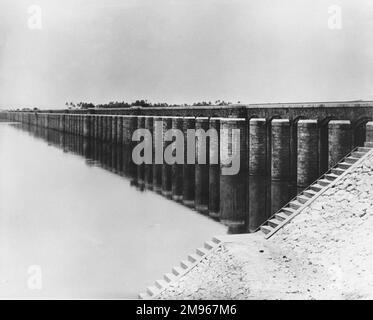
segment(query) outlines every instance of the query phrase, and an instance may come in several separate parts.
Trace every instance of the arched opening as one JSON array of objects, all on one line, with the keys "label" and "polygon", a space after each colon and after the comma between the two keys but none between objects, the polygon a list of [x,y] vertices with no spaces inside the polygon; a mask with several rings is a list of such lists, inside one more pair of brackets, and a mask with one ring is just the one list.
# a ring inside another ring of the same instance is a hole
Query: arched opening
[{"label": "arched opening", "polygon": [[362,117],[364,118],[359,118],[353,125],[353,146],[355,147],[359,146],[363,146],[365,141],[366,141],[366,123],[372,120],[373,119],[366,117]]}]

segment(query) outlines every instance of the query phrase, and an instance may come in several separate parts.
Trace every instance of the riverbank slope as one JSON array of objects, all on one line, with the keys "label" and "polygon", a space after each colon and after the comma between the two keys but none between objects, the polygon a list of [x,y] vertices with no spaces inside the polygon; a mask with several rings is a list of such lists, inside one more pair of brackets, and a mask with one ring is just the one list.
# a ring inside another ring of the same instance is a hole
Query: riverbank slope
[{"label": "riverbank slope", "polygon": [[328,190],[299,215],[270,239],[266,240],[260,233],[241,236],[233,236],[211,255],[159,295],[158,299],[373,299],[373,156],[369,156],[365,161]]}]

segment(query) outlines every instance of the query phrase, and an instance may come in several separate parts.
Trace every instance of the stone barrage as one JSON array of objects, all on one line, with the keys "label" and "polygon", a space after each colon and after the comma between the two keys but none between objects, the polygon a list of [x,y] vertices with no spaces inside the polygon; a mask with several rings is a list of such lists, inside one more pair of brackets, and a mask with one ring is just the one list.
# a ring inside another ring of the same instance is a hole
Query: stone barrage
[{"label": "stone barrage", "polygon": [[[242,227],[244,232],[254,232],[277,210],[290,200],[300,190],[308,186],[355,147],[362,144],[366,140],[373,141],[373,122],[369,121],[373,115],[371,106],[363,103],[359,104],[346,103],[341,105],[325,104],[323,107],[309,104],[301,105],[260,105],[242,106],[235,108],[191,108],[188,115],[181,108],[155,109],[101,110],[92,109],[88,110],[49,112],[45,111],[31,112],[0,112],[0,120],[18,122],[28,125],[78,136],[101,144],[100,158],[108,167],[114,167],[114,171],[131,178],[134,185],[156,192],[221,221],[233,229]],[[172,129],[182,133],[184,137],[184,164],[176,163],[170,164],[158,161],[169,145],[173,148],[172,141],[165,140],[165,133]],[[149,131],[151,139],[144,144],[150,145],[153,163],[136,165],[132,157],[132,151],[138,142],[133,141],[133,135],[137,128],[143,128]],[[218,139],[196,136],[194,153],[195,163],[188,163],[188,129],[200,129],[207,132],[210,128],[218,132]],[[234,174],[224,174],[233,169],[224,163],[232,157],[235,146],[239,146],[238,168]],[[87,155],[91,151],[90,144],[86,141],[81,144]],[[119,153],[117,159],[108,161],[106,153]],[[206,163],[198,162],[199,158],[206,156]],[[235,129],[239,129],[239,135],[234,134]],[[218,162],[210,161],[217,158]]]}]

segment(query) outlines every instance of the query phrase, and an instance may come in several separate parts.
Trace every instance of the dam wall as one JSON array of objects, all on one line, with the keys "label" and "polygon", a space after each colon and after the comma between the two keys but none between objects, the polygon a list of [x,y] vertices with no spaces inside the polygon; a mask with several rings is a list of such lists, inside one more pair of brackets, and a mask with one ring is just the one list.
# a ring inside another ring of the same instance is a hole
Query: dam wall
[{"label": "dam wall", "polygon": [[[145,108],[68,110],[48,112],[0,112],[0,119],[4,121],[19,122],[32,127],[38,127],[78,136],[84,141],[99,141],[105,150],[104,154],[118,149],[121,161],[116,162],[117,170],[127,176],[136,177],[135,182],[140,188],[151,190],[222,222],[234,230],[245,225],[245,232],[254,231],[275,211],[282,207],[296,191],[308,186],[355,147],[363,145],[367,137],[373,137],[373,103],[286,104],[276,104],[218,107],[214,106],[204,107]],[[232,140],[239,145],[239,170],[231,175],[223,173],[227,166],[225,157],[233,154]],[[150,151],[151,163],[135,164],[132,158],[132,150],[140,143],[144,143]],[[193,137],[195,143],[191,146],[188,141],[188,129],[205,130],[214,129],[218,134],[218,139],[213,139],[210,135]],[[184,139],[184,151],[181,157],[175,142],[177,135]],[[147,129],[151,136],[135,137],[136,129]],[[180,160],[170,164],[161,160],[165,154]],[[234,138],[233,130],[239,130],[239,135]],[[194,157],[196,163],[190,163],[188,157]],[[270,204],[265,202],[268,195],[271,200]],[[229,133],[225,136],[221,135],[222,131]],[[267,184],[269,178],[271,185],[269,189]],[[190,148],[195,148],[191,155]]]}]

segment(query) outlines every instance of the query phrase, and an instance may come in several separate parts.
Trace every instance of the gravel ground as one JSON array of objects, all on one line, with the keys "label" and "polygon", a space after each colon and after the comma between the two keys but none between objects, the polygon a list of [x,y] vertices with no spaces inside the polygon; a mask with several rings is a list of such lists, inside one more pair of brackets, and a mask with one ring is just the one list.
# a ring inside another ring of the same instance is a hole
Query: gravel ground
[{"label": "gravel ground", "polygon": [[370,158],[321,196],[316,201],[270,239],[266,241],[260,233],[248,235],[245,240],[226,243],[159,296],[159,299],[373,299],[373,157]]}]

